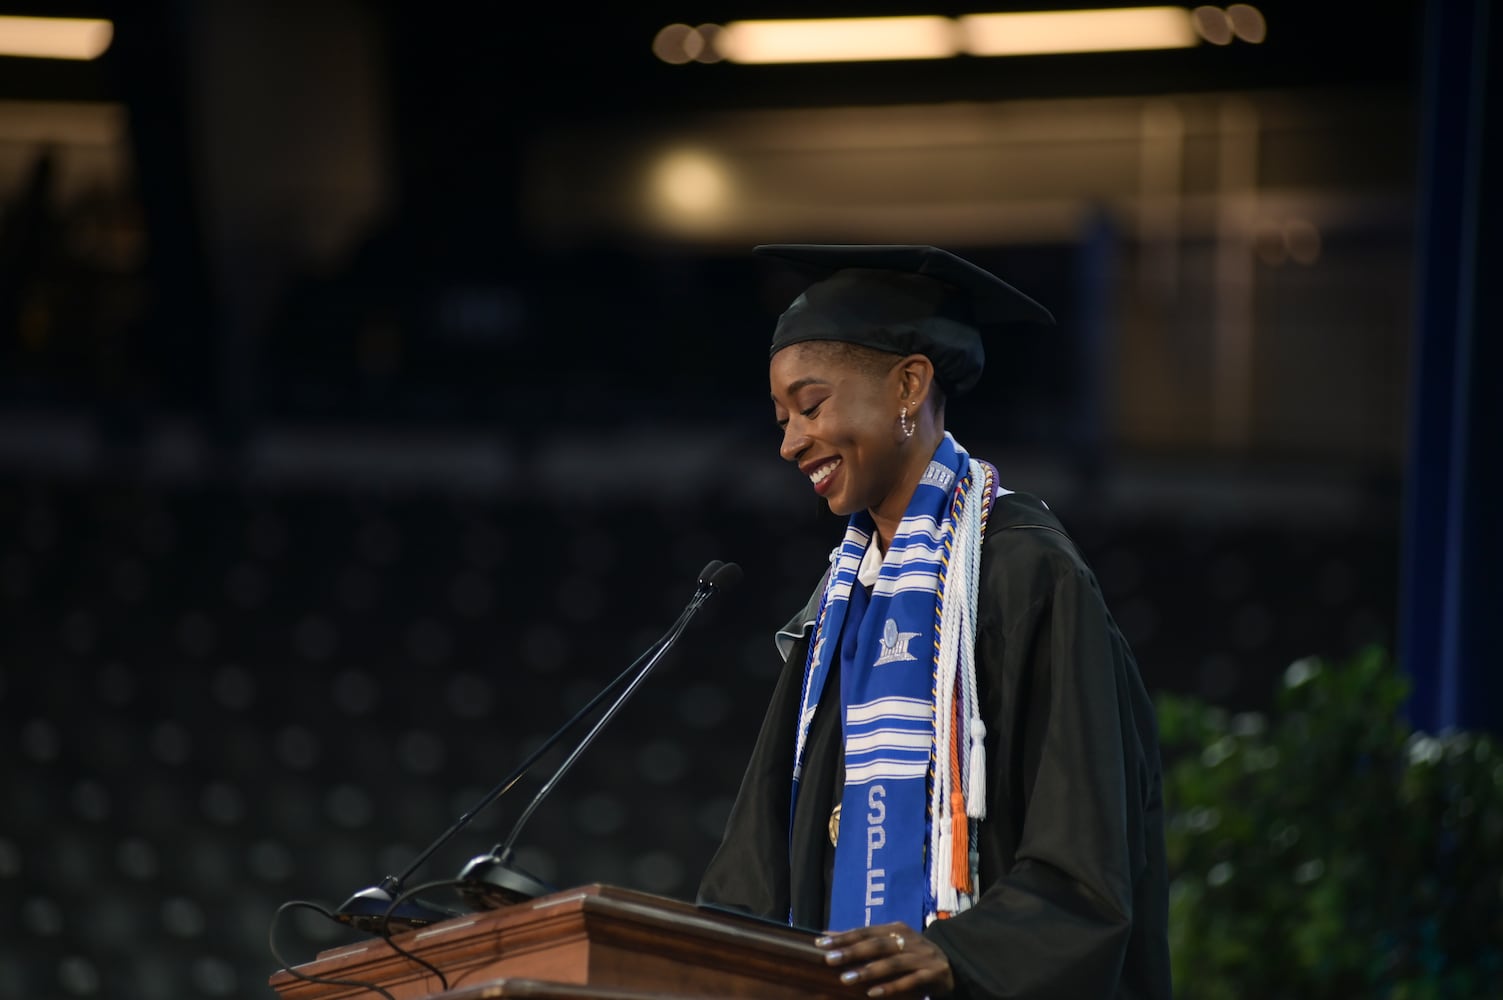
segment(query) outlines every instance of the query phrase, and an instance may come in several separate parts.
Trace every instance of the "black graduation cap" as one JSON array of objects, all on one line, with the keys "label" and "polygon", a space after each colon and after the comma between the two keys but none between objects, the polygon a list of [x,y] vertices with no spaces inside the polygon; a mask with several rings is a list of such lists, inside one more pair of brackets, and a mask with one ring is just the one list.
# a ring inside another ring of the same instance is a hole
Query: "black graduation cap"
[{"label": "black graduation cap", "polygon": [[1050,311],[988,271],[945,250],[925,245],[831,245],[773,244],[755,246],[754,253],[783,258],[817,280],[784,311],[775,327],[770,355],[794,343],[819,340],[843,341],[903,355],[922,353],[934,363],[937,381],[947,394],[956,395],[971,389],[980,377],[984,362],[983,330],[1023,323],[1054,324]]}]

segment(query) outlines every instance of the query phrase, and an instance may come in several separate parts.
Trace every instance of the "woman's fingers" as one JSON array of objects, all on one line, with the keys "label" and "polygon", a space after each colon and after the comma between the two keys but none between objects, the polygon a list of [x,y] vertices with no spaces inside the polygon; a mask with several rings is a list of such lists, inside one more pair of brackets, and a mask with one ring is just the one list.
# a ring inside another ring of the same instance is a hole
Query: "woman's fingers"
[{"label": "woman's fingers", "polygon": [[826,950],[825,957],[828,965],[846,967],[841,976],[842,982],[869,984],[868,995],[876,997],[900,995],[913,992],[942,995],[953,990],[953,976],[945,953],[909,925],[896,923],[826,935],[816,940],[816,945]]}]

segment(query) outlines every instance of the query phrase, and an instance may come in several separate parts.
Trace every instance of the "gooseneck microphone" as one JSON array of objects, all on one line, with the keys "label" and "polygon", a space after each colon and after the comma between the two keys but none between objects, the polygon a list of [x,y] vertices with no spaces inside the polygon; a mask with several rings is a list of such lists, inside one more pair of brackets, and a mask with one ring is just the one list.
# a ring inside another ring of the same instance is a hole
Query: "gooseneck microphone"
[{"label": "gooseneck microphone", "polygon": [[[644,655],[648,661],[637,671],[635,662],[625,673],[636,671],[635,675],[536,794],[514,825],[507,838],[488,853],[472,859],[462,870],[458,878],[459,891],[471,905],[483,908],[506,905],[545,895],[551,890],[537,879],[518,868],[513,860],[513,847],[522,828],[541,803],[652,671],[685,630],[696,613],[715,593],[733,587],[742,577],[742,569],[735,563],[710,563],[700,575],[698,588],[678,620]],[[619,677],[610,686],[614,686],[623,678]]]},{"label": "gooseneck microphone", "polygon": [[[595,727],[529,806],[525,818],[604,724],[681,634],[699,608],[715,591],[733,586],[742,576],[739,565],[713,560],[698,574],[695,593],[670,629],[522,761],[435,840],[399,876],[387,875],[376,885],[356,892],[333,913],[338,921],[368,932],[383,933],[423,926],[459,915],[418,900],[403,900],[395,908],[406,882],[436,851],[469,825],[476,815],[504,795],[547,752],[626,681],[631,680],[630,686]],[[514,897],[529,898],[547,893],[547,887],[517,870],[512,879]],[[508,851],[516,835],[515,828],[503,847]],[[483,860],[492,859],[492,854],[474,859],[466,870]],[[495,905],[487,895],[484,905]]]}]

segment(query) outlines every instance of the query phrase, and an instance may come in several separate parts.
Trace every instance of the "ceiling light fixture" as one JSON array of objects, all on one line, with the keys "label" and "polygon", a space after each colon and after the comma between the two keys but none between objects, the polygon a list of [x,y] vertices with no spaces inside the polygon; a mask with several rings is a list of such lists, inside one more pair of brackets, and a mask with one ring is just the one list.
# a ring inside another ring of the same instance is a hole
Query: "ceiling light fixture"
[{"label": "ceiling light fixture", "polygon": [[94,60],[109,48],[113,38],[113,24],[109,20],[20,16],[0,16],[0,56],[78,60]]},{"label": "ceiling light fixture", "polygon": [[966,53],[978,56],[1005,56],[1148,50],[1192,47],[1199,42],[1188,8],[1162,6],[1137,8],[979,14],[958,17]]},{"label": "ceiling light fixture", "polygon": [[925,15],[907,16],[733,21],[723,26],[674,24],[663,28],[654,42],[654,52],[666,63],[729,61],[744,64],[765,64],[937,59],[966,55],[983,57],[1141,51],[1194,47],[1204,41],[1223,46],[1236,39],[1255,44],[1266,38],[1266,23],[1257,8],[1240,2],[1227,8],[1163,6],[1028,12],[968,14],[955,18]]},{"label": "ceiling light fixture", "polygon": [[955,56],[958,51],[955,21],[941,16],[890,17],[734,21],[726,24],[715,40],[717,51],[728,61],[747,64],[933,59]]}]

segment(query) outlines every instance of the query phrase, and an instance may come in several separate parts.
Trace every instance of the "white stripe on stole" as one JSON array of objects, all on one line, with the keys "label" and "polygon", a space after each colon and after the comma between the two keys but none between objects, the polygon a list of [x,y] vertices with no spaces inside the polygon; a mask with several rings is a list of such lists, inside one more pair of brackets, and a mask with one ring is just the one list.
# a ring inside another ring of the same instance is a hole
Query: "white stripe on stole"
[{"label": "white stripe on stole", "polygon": [[844,574],[850,574],[853,578],[866,549],[866,543],[852,547],[844,547],[838,552],[834,561],[834,573],[837,577]]},{"label": "white stripe on stole", "polygon": [[927,758],[918,761],[879,760],[859,765],[847,767],[845,775],[846,785],[858,785],[881,779],[893,780],[925,778],[929,765]]},{"label": "white stripe on stole", "polygon": [[890,556],[889,560],[883,564],[879,579],[891,583],[903,584],[909,576],[922,580],[932,589],[937,586],[938,577],[942,566],[942,553],[932,552],[912,553],[905,558]]},{"label": "white stripe on stole", "polygon": [[895,719],[931,719],[933,714],[933,706],[930,700],[898,697],[887,697],[847,708],[846,717],[848,723],[860,723],[883,717]]},{"label": "white stripe on stole", "polygon": [[872,596],[890,596],[900,593],[920,591],[932,593],[935,588],[936,575],[927,574],[923,577],[906,576],[898,580],[883,579],[873,586]]},{"label": "white stripe on stole", "polygon": [[920,749],[928,753],[934,739],[927,727],[922,730],[879,729],[869,733],[849,737],[846,741],[846,751],[851,754],[888,749]]},{"label": "white stripe on stole", "polygon": [[926,538],[935,544],[942,539],[943,529],[938,519],[930,515],[916,515],[902,519],[894,540],[896,544],[909,544],[920,543]]},{"label": "white stripe on stole", "polygon": [[[856,580],[860,560],[860,556],[852,557],[842,556],[837,562],[832,574],[833,582],[836,586],[848,585]],[[845,600],[847,597],[837,597],[832,593],[830,601]]]},{"label": "white stripe on stole", "polygon": [[912,571],[910,567],[922,567],[926,564],[932,564],[937,568],[943,555],[943,547],[939,544],[932,546],[909,546],[902,549],[892,548],[884,559],[882,565],[883,571],[889,573],[896,569],[902,571]]}]

